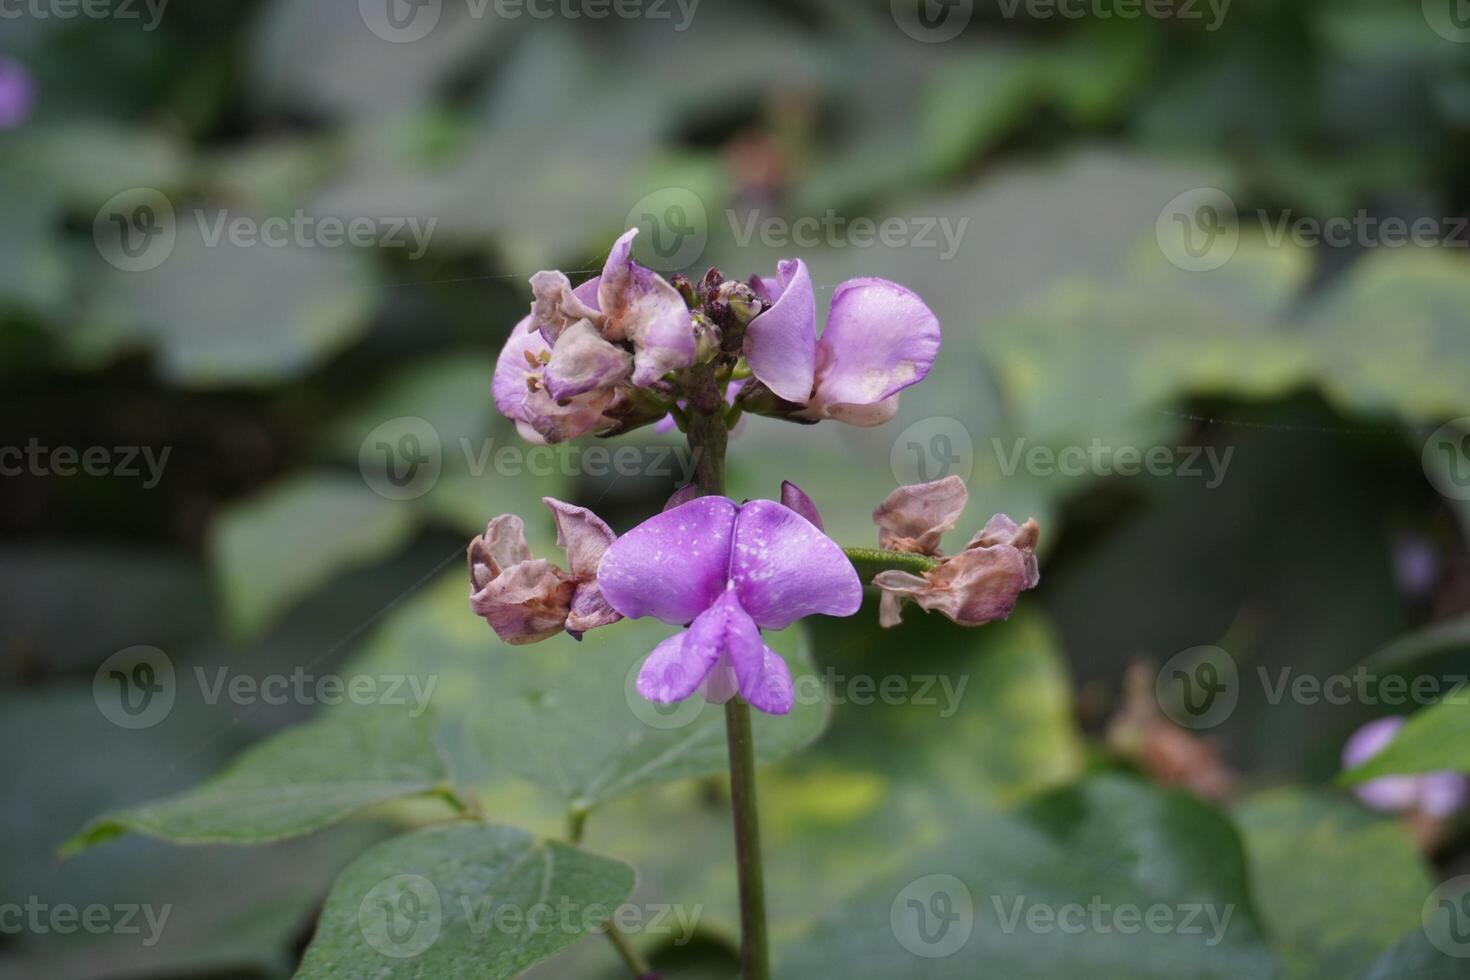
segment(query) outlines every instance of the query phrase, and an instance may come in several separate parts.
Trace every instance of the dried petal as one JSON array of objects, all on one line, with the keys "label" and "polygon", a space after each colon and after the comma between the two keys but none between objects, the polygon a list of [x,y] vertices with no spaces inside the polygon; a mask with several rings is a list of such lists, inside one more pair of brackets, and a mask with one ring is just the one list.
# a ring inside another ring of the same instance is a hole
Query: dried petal
[{"label": "dried petal", "polygon": [[937,556],[942,535],[954,527],[968,503],[968,491],[962,479],[952,475],[936,481],[896,488],[874,511],[872,517],[879,530],[880,547],[888,550]]}]

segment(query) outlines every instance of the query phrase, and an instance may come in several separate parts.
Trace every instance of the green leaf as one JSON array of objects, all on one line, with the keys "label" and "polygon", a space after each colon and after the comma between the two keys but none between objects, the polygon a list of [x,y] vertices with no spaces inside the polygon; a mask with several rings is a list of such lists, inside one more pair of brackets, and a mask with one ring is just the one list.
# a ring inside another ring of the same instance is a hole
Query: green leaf
[{"label": "green leaf", "polygon": [[[1411,931],[1381,955],[1359,980],[1465,980],[1467,961],[1464,955],[1453,956],[1434,945],[1422,926]],[[1449,924],[1443,917],[1453,914],[1449,909],[1442,908],[1436,913],[1440,918],[1437,928],[1446,929]],[[1458,952],[1461,946],[1450,947]]]},{"label": "green leaf", "polygon": [[1372,815],[1347,800],[1327,794],[1292,790],[1264,794],[1238,807],[1235,812],[1250,862],[1253,892],[1272,945],[1283,960],[1289,980],[1337,980],[1351,975],[1418,921],[1418,909],[1431,884],[1415,847],[1402,825]]},{"label": "green leaf", "polygon": [[212,528],[211,559],[222,592],[228,624],[237,636],[252,636],[264,630],[296,602],[331,579],[334,574],[378,559],[403,546],[415,527],[414,509],[376,494],[363,480],[320,472],[291,478],[226,511]]},{"label": "green leaf", "polygon": [[[979,975],[1031,980],[1083,975],[1091,980],[1269,980],[1279,969],[1265,943],[1251,905],[1244,858],[1235,830],[1219,813],[1185,794],[1160,790],[1129,779],[1107,776],[1047,795],[1010,813],[979,813],[944,846],[864,889],[860,895],[831,909],[810,932],[783,944],[780,977],[840,976],[849,980],[923,975],[927,980],[971,980]],[[1168,915],[1167,927],[1146,926],[1151,909],[1157,923]]]},{"label": "green leaf", "polygon": [[539,840],[524,830],[475,822],[436,827],[398,837],[367,852],[340,876],[329,895],[316,932],[296,976],[297,980],[335,980],[433,978],[437,980],[492,980],[511,977],[576,941],[610,915],[631,894],[635,876],[631,866],[560,843]]},{"label": "green leaf", "polygon": [[[135,347],[153,348],[164,377],[189,388],[271,383],[301,374],[343,348],[365,330],[375,303],[362,257],[351,248],[289,242],[268,245],[264,237],[250,246],[232,244],[229,224],[246,216],[260,222],[268,215],[244,215],[217,207],[176,200],[172,202],[174,238],[154,237],[140,259],[152,267],[127,272],[95,259],[85,311],[67,337],[79,359],[103,360]],[[167,215],[159,215],[158,227],[169,228]]]},{"label": "green leaf", "polygon": [[406,796],[445,791],[449,769],[433,736],[432,718],[426,713],[416,717],[402,708],[355,707],[329,713],[316,721],[284,731],[247,750],[227,768],[199,786],[172,797],[119,811],[97,820],[62,849],[69,854],[131,830],[183,844],[254,844],[305,834],[338,821],[368,807]]},{"label": "green leaf", "polygon": [[[436,708],[447,725],[464,737],[461,777],[478,781],[516,775],[551,792],[566,807],[584,810],[653,783],[726,771],[723,710],[696,697],[672,707],[654,705],[637,694],[633,684],[639,665],[672,628],[650,620],[626,621],[589,632],[580,644],[564,634],[527,648],[504,645],[469,608],[463,573],[456,572],[395,611],[353,669],[373,673],[389,671],[440,677]],[[758,762],[777,760],[814,740],[826,724],[827,704],[819,697],[802,699],[788,716],[759,716],[754,723]],[[787,659],[800,686],[815,690],[799,627],[767,636],[767,642]]]},{"label": "green leaf", "polygon": [[1444,771],[1470,772],[1470,691],[1460,688],[1445,696],[1442,700],[1414,714],[1380,753],[1362,765],[1342,775],[1341,783],[1355,785],[1381,776]]}]

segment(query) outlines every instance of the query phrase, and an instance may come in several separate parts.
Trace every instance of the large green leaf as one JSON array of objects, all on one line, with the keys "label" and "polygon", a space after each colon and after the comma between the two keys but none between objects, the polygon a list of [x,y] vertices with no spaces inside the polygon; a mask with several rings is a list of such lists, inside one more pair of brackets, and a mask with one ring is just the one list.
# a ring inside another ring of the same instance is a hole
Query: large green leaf
[{"label": "large green leaf", "polygon": [[1250,863],[1253,893],[1272,946],[1282,958],[1288,980],[1335,980],[1352,975],[1418,921],[1420,903],[1430,887],[1427,874],[1412,841],[1400,824],[1373,816],[1345,799],[1325,794],[1286,790],[1260,796],[1235,809]]},{"label": "large green leaf", "polygon": [[[1463,980],[1467,973],[1466,949],[1462,942],[1442,949],[1434,944],[1424,927],[1419,927],[1411,931],[1381,955],[1360,978],[1360,980]],[[1440,908],[1433,914],[1439,918],[1429,920],[1438,929],[1448,929],[1449,923],[1444,917],[1455,914],[1450,909]]]},{"label": "large green leaf", "polygon": [[341,571],[381,558],[402,545],[415,527],[415,512],[404,504],[375,493],[364,480],[324,472],[291,478],[221,514],[212,531],[212,561],[222,594],[228,624],[236,634],[249,636],[265,629],[296,602]]},{"label": "large green leaf", "polygon": [[[463,573],[455,573],[395,611],[354,668],[371,673],[395,672],[441,678],[436,707],[462,750],[460,777],[478,782],[514,775],[551,792],[564,807],[583,810],[655,782],[725,771],[727,764],[723,711],[697,697],[670,708],[644,701],[632,686],[639,664],[672,629],[653,621],[622,622],[593,631],[579,643],[563,635],[530,647],[505,646],[469,608]],[[789,716],[757,716],[755,730],[758,761],[769,762],[808,744],[821,732],[827,717],[826,701],[818,696],[801,699]],[[768,642],[786,658],[803,689],[814,690],[799,627],[768,636]]]},{"label": "large green leaf", "polygon": [[366,706],[333,711],[317,721],[288,730],[249,749],[226,769],[197,787],[175,796],[127,809],[100,818],[65,846],[71,852],[133,830],[184,844],[220,843],[245,844],[266,842],[311,832],[373,805],[416,794],[447,792],[448,766],[433,736],[432,716],[396,707]]},{"label": "large green leaf", "polygon": [[866,888],[857,898],[830,909],[809,934],[788,941],[781,950],[779,977],[841,976],[850,980],[920,976],[936,980],[997,976],[1013,980],[1049,980],[1061,976],[1084,976],[1094,980],[1248,980],[1274,978],[1278,970],[1253,911],[1239,839],[1227,819],[1191,797],[1119,777],[1102,777],[1045,796],[1011,813],[979,813],[943,846]]},{"label": "large green leaf", "polygon": [[1440,701],[1411,716],[1387,747],[1367,762],[1343,775],[1343,783],[1353,784],[1388,775],[1430,772],[1446,770],[1470,772],[1470,690],[1460,688],[1447,695]]},{"label": "large green leaf", "polygon": [[432,979],[439,980],[489,980],[511,977],[570,944],[605,920],[631,893],[635,876],[631,866],[554,841],[547,842],[516,828],[467,822],[421,830],[378,845],[351,865],[336,881],[297,975],[298,980]]}]

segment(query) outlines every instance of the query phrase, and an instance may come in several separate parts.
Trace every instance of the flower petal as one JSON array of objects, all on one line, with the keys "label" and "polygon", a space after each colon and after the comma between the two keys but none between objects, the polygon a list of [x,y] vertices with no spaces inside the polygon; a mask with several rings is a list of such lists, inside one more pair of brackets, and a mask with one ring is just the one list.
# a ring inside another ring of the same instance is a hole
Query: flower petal
[{"label": "flower petal", "polygon": [[743,344],[743,353],[754,375],[780,398],[805,405],[812,393],[816,365],[815,300],[810,275],[804,261],[782,260],[778,265],[778,277],[774,280],[760,280],[756,291],[769,297],[773,305],[755,317],[746,328]]},{"label": "flower petal", "polygon": [[538,331],[548,344],[555,344],[564,330],[574,323],[584,319],[599,323],[602,318],[596,307],[596,285],[589,290],[586,284],[574,290],[566,276],[558,271],[540,271],[530,278],[533,294],[529,329]]},{"label": "flower petal", "polygon": [[737,691],[752,705],[767,713],[786,714],[792,706],[794,694],[789,670],[780,656],[765,646],[756,623],[741,605],[736,588],[731,587],[707,610],[696,619],[688,632],[685,651],[699,651],[700,662],[707,662],[709,651],[715,651],[717,658],[702,687],[705,698],[714,703],[723,703]]},{"label": "flower petal", "polygon": [[873,512],[872,518],[879,530],[880,547],[884,549],[937,556],[942,533],[953,528],[964,511],[968,501],[968,491],[961,477],[952,475],[939,480],[921,484],[897,487]]},{"label": "flower petal", "polygon": [[631,372],[632,358],[627,352],[605,340],[590,320],[581,319],[567,327],[555,343],[544,373],[545,386],[552,398],[562,401],[593,390],[609,388],[625,380]]},{"label": "flower petal", "polygon": [[631,245],[639,230],[635,228],[624,233],[613,246],[603,270],[598,289],[598,303],[606,318],[603,327],[603,335],[611,342],[631,341],[635,348],[633,383],[639,386],[648,386],[670,371],[689,366],[694,361],[695,347],[692,317],[682,297],[674,287],[660,276],[631,260]]},{"label": "flower petal", "polygon": [[613,608],[630,619],[652,616],[669,623],[683,625],[697,617],[723,593],[729,576],[731,545],[737,507],[724,497],[705,496],[660,513],[622,535],[607,549],[598,568],[597,579],[605,598]]},{"label": "flower petal", "polygon": [[467,559],[473,586],[478,591],[509,567],[532,559],[532,553],[526,541],[523,522],[519,516],[510,514],[496,516],[488,524],[484,534],[472,540],[467,548]]},{"label": "flower petal", "polygon": [[587,508],[569,504],[550,497],[541,497],[542,501],[552,513],[557,529],[557,544],[567,552],[570,572],[580,581],[585,582],[595,578],[598,565],[607,547],[614,542],[616,536],[604,521]]},{"label": "flower petal", "polygon": [[673,703],[688,697],[697,691],[715,664],[719,652],[687,645],[689,631],[682,630],[658,644],[642,665],[636,683],[637,691],[646,699],[659,703]]},{"label": "flower petal", "polygon": [[485,619],[504,642],[517,645],[543,640],[562,631],[568,615],[576,583],[546,560],[532,560],[513,565],[470,597],[472,609]]},{"label": "flower petal", "polygon": [[960,625],[975,626],[1008,617],[1027,581],[1026,559],[1023,552],[1009,547],[968,549],[943,561],[920,577],[894,570],[879,572],[872,583],[885,592],[911,600],[925,610],[938,612]]},{"label": "flower petal", "polygon": [[819,530],[824,530],[824,526],[817,508],[808,495],[792,482],[788,481],[782,481],[780,502],[803,517]]},{"label": "flower petal", "polygon": [[940,347],[940,327],[937,318],[916,294],[897,284],[873,277],[845,281],[834,290],[826,326],[817,347],[816,382],[813,402],[829,416],[837,406],[864,406],[877,404],[922,379],[931,368]]},{"label": "flower petal", "polygon": [[527,378],[540,371],[530,363],[544,353],[549,355],[551,347],[537,331],[529,329],[530,317],[525,317],[513,328],[498,357],[492,381],[492,393],[497,409],[509,419],[529,423],[530,419],[525,403],[530,391]]},{"label": "flower petal", "polygon": [[595,581],[579,583],[573,596],[565,626],[568,633],[579,639],[588,630],[620,621],[623,617],[607,603]]},{"label": "flower petal", "polygon": [[688,483],[674,491],[665,504],[662,510],[667,511],[672,509],[699,497],[701,493],[696,483]]},{"label": "flower petal", "polygon": [[759,626],[769,629],[782,629],[798,619],[811,614],[852,615],[861,606],[862,587],[855,569],[839,546],[794,510],[774,501],[756,500],[743,504],[735,520],[734,543],[729,576],[735,582],[741,604]]}]

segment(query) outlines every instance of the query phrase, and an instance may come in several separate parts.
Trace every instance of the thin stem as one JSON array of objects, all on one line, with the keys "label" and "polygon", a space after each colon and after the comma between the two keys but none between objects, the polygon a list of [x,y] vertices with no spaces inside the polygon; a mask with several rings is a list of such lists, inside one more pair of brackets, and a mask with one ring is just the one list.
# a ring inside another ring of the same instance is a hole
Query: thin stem
[{"label": "thin stem", "polygon": [[[731,800],[741,913],[741,975],[744,980],[769,980],[770,969],[755,776],[754,743],[749,705],[737,695],[725,705],[731,788]],[[723,495],[728,428],[723,390],[711,373],[698,381],[689,400],[689,423],[686,434],[696,462],[695,480],[702,495]]]},{"label": "thin stem", "polygon": [[868,583],[879,572],[887,570],[900,570],[919,575],[936,567],[938,563],[935,559],[919,554],[864,548],[844,548],[844,552],[857,570],[863,581]]},{"label": "thin stem", "polygon": [[[660,980],[659,976],[614,923],[610,918],[602,927],[602,930],[632,973],[634,980]],[[568,841],[574,845],[580,845],[584,833],[589,810],[581,807],[575,807],[568,812]]]},{"label": "thin stem", "polygon": [[725,703],[726,729],[730,763],[731,797],[741,909],[741,963],[743,980],[769,980],[770,972],[766,922],[764,884],[756,793],[753,732],[749,705],[738,696]]}]

